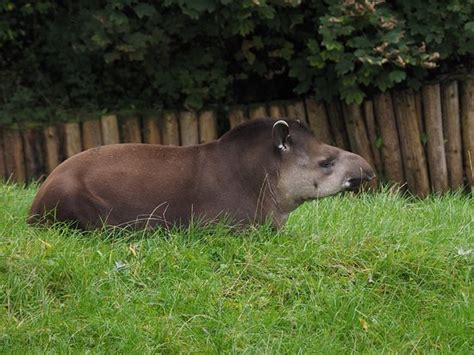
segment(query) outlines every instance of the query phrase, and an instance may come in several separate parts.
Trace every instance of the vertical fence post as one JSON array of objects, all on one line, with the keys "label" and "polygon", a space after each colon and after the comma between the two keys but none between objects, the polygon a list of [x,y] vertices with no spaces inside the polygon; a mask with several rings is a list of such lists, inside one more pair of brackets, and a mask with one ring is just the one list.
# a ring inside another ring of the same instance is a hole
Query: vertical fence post
[{"label": "vertical fence post", "polygon": [[465,171],[468,185],[471,187],[471,191],[474,195],[474,79],[469,79],[461,83],[461,116],[463,137],[464,151]]},{"label": "vertical fence post", "polygon": [[218,134],[217,131],[217,120],[215,112],[210,110],[206,110],[201,112],[199,116],[199,131],[200,143],[206,143],[217,139]]},{"label": "vertical fence post", "polygon": [[325,143],[330,145],[334,144],[332,136],[328,119],[328,115],[323,101],[318,101],[314,98],[307,98],[306,101],[307,117],[309,125],[314,134],[318,140]]},{"label": "vertical fence post", "polygon": [[120,119],[121,124],[120,125],[121,135],[120,135],[122,143],[142,143],[142,132],[141,128],[140,119],[137,115],[132,115],[125,118]]},{"label": "vertical fence post", "polygon": [[83,150],[82,146],[81,135],[80,125],[76,121],[71,123],[65,123],[63,126],[64,135],[65,143],[65,153],[66,159],[74,155],[79,153]]},{"label": "vertical fence post", "polygon": [[381,153],[383,164],[383,170],[386,179],[397,183],[403,185],[405,181],[402,157],[398,131],[391,94],[383,93],[385,94],[379,94],[374,97],[374,109],[376,121],[379,128],[382,141],[382,149]]},{"label": "vertical fence post", "polygon": [[37,179],[45,172],[44,169],[43,138],[40,132],[36,130],[32,129],[27,129],[22,132],[24,151],[26,174],[28,180],[32,180]]},{"label": "vertical fence post", "polygon": [[449,186],[445,152],[443,131],[441,101],[440,88],[439,84],[432,84],[423,86],[422,93],[423,109],[425,126],[428,140],[427,143],[427,148],[428,164],[432,191],[441,193],[447,191]]},{"label": "vertical fence post", "polygon": [[288,118],[296,119],[301,121],[302,123],[307,124],[308,124],[304,102],[300,100],[296,100],[298,101],[292,101],[286,104],[286,110]]},{"label": "vertical fence post", "polygon": [[334,142],[336,146],[342,149],[349,150],[350,148],[347,133],[343,116],[341,108],[341,103],[336,100],[329,102],[326,106],[332,133],[334,138]]},{"label": "vertical fence post", "polygon": [[143,120],[143,129],[144,127],[143,134],[144,142],[150,144],[161,144],[162,140],[160,131],[158,115],[152,114],[147,114]]},{"label": "vertical fence post", "polygon": [[3,131],[1,127],[0,128],[0,182],[7,177],[7,173],[5,165],[4,147],[3,140]]},{"label": "vertical fence post", "polygon": [[360,106],[356,104],[343,104],[343,109],[346,126],[350,144],[352,151],[366,159],[369,164],[373,167],[374,165],[374,160],[372,154],[367,132],[364,120]]},{"label": "vertical fence post", "polygon": [[229,117],[228,115],[230,127],[231,129],[247,121],[247,118],[245,112],[245,108],[242,106],[234,106],[229,112]]},{"label": "vertical fence post", "polygon": [[6,129],[3,136],[4,140],[5,158],[5,166],[7,173],[7,177],[11,177],[15,182],[22,183],[26,181],[26,175],[24,161],[24,154],[22,141],[21,136],[19,130],[13,129]]},{"label": "vertical fence post", "polygon": [[445,136],[445,145],[447,165],[448,177],[450,187],[455,190],[463,186],[463,172],[462,149],[460,114],[459,102],[458,85],[457,81],[451,81],[441,86],[442,111],[443,121],[443,125]]},{"label": "vertical fence post", "polygon": [[418,124],[420,132],[422,135],[426,132],[426,128],[424,119],[423,106],[423,101],[422,96],[420,92],[414,92],[415,101],[415,105],[417,114]]},{"label": "vertical fence post", "polygon": [[277,119],[286,117],[286,112],[285,107],[282,103],[278,102],[273,102],[269,104],[268,109],[270,117]]},{"label": "vertical fence post", "polygon": [[59,165],[60,161],[60,153],[59,155],[60,147],[60,143],[58,134],[56,126],[47,126],[43,131],[45,145],[46,161],[46,171],[49,175],[53,171],[55,167]]},{"label": "vertical fence post", "polygon": [[164,113],[163,118],[163,144],[168,145],[180,145],[179,136],[179,129],[177,115],[173,112],[169,111]]},{"label": "vertical fence post", "polygon": [[411,191],[423,197],[427,196],[430,192],[427,166],[423,146],[421,140],[421,134],[417,114],[415,96],[412,90],[407,90],[394,93],[394,100],[395,112],[400,134],[400,140],[405,170],[405,174],[408,186]]},{"label": "vertical fence post", "polygon": [[377,132],[375,120],[373,102],[370,100],[366,100],[363,105],[364,118],[366,123],[367,133],[374,161],[374,167],[376,171],[378,176],[381,176],[383,172],[382,163],[380,153],[380,151],[377,146]]},{"label": "vertical fence post", "polygon": [[115,115],[106,115],[101,117],[102,142],[104,145],[115,144],[120,143],[120,138],[118,125],[117,116]]},{"label": "vertical fence post", "polygon": [[89,120],[82,122],[82,143],[84,150],[86,150],[102,145],[102,139],[101,124],[99,120],[95,119],[93,120]]},{"label": "vertical fence post", "polygon": [[181,145],[185,146],[197,144],[199,143],[199,135],[198,118],[196,112],[192,111],[184,111],[180,113],[179,122]]},{"label": "vertical fence post", "polygon": [[260,118],[268,117],[269,115],[266,108],[265,104],[252,104],[254,105],[250,105],[248,109],[249,113],[249,118],[252,120]]}]

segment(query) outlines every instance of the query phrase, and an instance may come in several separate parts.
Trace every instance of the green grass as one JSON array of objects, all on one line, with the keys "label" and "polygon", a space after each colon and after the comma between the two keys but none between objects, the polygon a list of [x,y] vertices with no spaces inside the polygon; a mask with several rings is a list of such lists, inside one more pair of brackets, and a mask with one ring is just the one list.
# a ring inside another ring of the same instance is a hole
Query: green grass
[{"label": "green grass", "polygon": [[306,204],[293,213],[287,226],[278,234],[265,227],[237,234],[225,226],[150,233],[139,232],[117,235],[102,231],[86,235],[63,227],[51,230],[31,228],[25,224],[25,217],[35,191],[34,186],[26,189],[10,185],[0,185],[0,351],[17,353],[46,351],[141,352],[175,353],[179,352],[318,353],[436,353],[443,352],[472,353],[474,348],[473,266],[474,230],[474,201],[471,197],[454,194],[443,197],[432,197],[422,201],[403,197],[389,191],[372,195],[338,196]]}]

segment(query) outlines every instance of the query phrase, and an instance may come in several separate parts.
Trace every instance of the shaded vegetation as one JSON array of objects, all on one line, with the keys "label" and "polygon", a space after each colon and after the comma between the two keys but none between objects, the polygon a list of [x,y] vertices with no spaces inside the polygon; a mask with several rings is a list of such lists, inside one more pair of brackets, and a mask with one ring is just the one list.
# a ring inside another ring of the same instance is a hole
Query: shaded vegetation
[{"label": "shaded vegetation", "polygon": [[375,90],[385,90],[398,85],[418,86],[421,80],[430,74],[471,70],[474,49],[474,1],[440,0],[427,2],[422,0],[385,1],[347,0],[306,1],[294,0],[247,0],[243,1],[211,0],[190,1],[176,0],[161,1],[115,0],[90,1],[12,0],[0,3],[0,124],[11,124],[29,120],[44,121],[76,118],[84,111],[163,107],[174,108],[184,107],[198,109],[205,105],[241,103],[253,101],[287,98],[296,94],[315,93],[328,99],[337,95],[348,102],[361,102],[365,95]]}]

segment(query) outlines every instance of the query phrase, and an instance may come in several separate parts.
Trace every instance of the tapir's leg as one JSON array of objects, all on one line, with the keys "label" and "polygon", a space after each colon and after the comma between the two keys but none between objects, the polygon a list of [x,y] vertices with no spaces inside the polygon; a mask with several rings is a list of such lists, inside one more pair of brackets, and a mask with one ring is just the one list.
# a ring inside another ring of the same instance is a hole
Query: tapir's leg
[{"label": "tapir's leg", "polygon": [[32,224],[43,223],[66,222],[84,230],[94,229],[101,226],[105,221],[107,217],[107,209],[104,203],[96,196],[94,196],[83,189],[75,187],[55,186],[48,186],[34,202],[30,214],[28,222]]}]

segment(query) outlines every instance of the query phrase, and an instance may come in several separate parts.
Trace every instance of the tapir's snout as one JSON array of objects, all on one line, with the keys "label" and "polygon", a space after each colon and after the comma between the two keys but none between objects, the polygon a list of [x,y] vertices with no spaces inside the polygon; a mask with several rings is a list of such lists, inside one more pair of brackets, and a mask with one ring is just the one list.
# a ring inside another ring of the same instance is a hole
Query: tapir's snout
[{"label": "tapir's snout", "polygon": [[343,183],[343,187],[347,190],[355,191],[361,188],[364,182],[368,182],[374,179],[376,175],[373,169],[367,161],[362,157],[358,155],[352,153],[348,153],[347,160],[347,172]]}]

